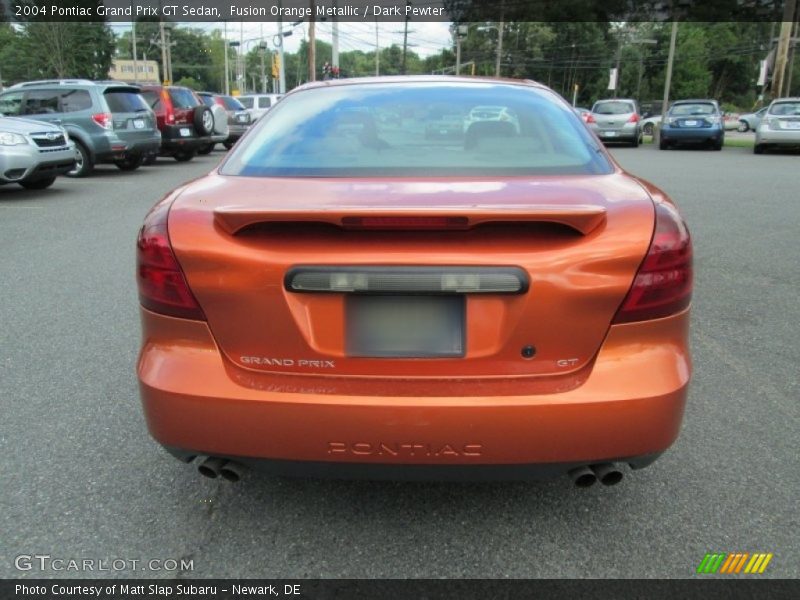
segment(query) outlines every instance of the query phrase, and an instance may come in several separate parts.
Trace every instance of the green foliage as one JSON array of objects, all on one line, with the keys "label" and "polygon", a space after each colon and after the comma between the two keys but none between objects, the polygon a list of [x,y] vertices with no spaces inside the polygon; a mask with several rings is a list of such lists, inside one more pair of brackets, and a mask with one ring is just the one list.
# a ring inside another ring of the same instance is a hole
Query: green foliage
[{"label": "green foliage", "polygon": [[9,30],[7,25],[3,26],[4,31],[0,38],[0,58],[4,82],[9,83],[29,79],[74,77],[78,78],[103,79],[107,77],[114,50],[114,36],[107,24],[86,22],[43,22],[37,21],[24,24],[19,31]]}]

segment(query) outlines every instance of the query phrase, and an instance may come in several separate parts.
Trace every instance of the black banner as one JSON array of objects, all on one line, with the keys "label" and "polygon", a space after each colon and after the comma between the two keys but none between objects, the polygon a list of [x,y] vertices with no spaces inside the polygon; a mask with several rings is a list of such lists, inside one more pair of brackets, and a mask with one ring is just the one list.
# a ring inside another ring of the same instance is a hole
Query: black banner
[{"label": "black banner", "polygon": [[96,599],[107,600],[161,600],[174,598],[224,600],[279,598],[283,599],[322,600],[341,599],[345,600],[470,599],[490,600],[533,598],[612,598],[622,600],[630,598],[653,600],[681,598],[769,599],[774,600],[797,598],[800,594],[798,580],[763,580],[735,578],[709,580],[406,580],[259,580],[253,579],[231,580],[214,579],[174,580],[6,580],[0,581],[0,595],[1,599],[78,600]]}]

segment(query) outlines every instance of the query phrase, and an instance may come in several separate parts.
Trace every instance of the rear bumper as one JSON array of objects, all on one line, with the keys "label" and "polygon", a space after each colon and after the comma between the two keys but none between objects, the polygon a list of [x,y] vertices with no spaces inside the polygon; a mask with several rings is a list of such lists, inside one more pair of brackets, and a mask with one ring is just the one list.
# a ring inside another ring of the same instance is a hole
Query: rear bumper
[{"label": "rear bumper", "polygon": [[661,130],[661,139],[669,142],[690,143],[699,143],[713,141],[719,141],[724,139],[724,130],[720,128],[687,128],[683,129],[677,128],[665,128]]},{"label": "rear bumper", "polygon": [[[166,126],[162,129],[160,147],[162,154],[170,155],[180,152],[195,151],[201,147],[214,142],[211,136],[197,136],[193,125],[187,124],[185,125]],[[188,131],[189,135],[182,135],[181,131]]]},{"label": "rear bumper", "polygon": [[518,470],[544,474],[562,472],[570,465],[622,460],[642,467],[674,443],[680,428],[690,375],[690,359],[687,346],[688,313],[649,322],[613,326],[583,384],[560,393],[508,395],[506,379],[503,396],[474,395],[467,390],[475,384],[453,382],[454,396],[366,396],[341,393],[354,385],[348,378],[306,377],[301,382],[276,376],[246,375],[221,355],[205,323],[164,317],[142,309],[144,341],[138,364],[141,399],[152,437],[175,454],[186,457],[201,454],[247,459],[268,459],[282,468],[305,464],[312,472],[337,463],[389,467],[389,471],[403,470],[405,465],[428,466],[421,471],[435,472],[444,467],[480,467],[472,472]]},{"label": "rear bumper", "polygon": [[800,146],[800,130],[787,130],[785,131],[769,129],[765,131],[758,129],[756,135],[755,144],[792,146]]}]

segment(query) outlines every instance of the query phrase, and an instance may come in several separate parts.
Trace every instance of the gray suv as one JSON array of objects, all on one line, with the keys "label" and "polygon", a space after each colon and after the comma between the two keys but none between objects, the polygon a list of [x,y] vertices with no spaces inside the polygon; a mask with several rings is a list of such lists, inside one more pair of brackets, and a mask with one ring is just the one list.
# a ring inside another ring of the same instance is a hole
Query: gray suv
[{"label": "gray suv", "polygon": [[113,163],[122,170],[133,170],[139,167],[147,156],[158,152],[161,140],[155,116],[141,96],[137,87],[118,82],[94,82],[87,80],[70,80],[64,79],[21,83],[9,88],[0,95],[0,112],[8,116],[21,116],[62,126],[75,144],[76,156],[75,166],[67,175],[80,178],[91,173],[96,163],[104,162]]}]

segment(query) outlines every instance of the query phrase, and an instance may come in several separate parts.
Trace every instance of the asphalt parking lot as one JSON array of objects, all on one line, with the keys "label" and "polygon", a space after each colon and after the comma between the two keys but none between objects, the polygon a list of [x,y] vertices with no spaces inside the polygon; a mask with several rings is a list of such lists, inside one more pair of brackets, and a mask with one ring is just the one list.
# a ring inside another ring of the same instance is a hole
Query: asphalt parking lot
[{"label": "asphalt parking lot", "polygon": [[662,152],[650,145],[613,150],[623,166],[663,187],[680,204],[694,236],[696,260],[693,342],[695,374],[683,430],[677,444],[649,469],[627,474],[620,486],[576,489],[568,479],[530,484],[425,484],[291,480],[250,475],[238,484],[204,478],[167,455],[148,436],[140,409],[134,370],[139,331],[133,267],[135,234],[147,209],[169,189],[210,169],[221,153],[180,165],[168,159],[130,174],[105,165],[89,180],[60,179],[49,191],[33,192],[12,186],[0,188],[1,287],[0,318],[0,465],[0,577],[91,576],[88,572],[17,571],[13,560],[19,554],[48,554],[52,557],[137,560],[170,559],[193,561],[193,571],[124,569],[96,575],[146,577],[690,577],[706,552],[774,552],[765,577],[800,577],[800,511],[798,343],[800,336],[800,252],[798,246],[800,159],[797,155],[754,156],[749,148],[726,148],[721,152],[683,150]]}]

